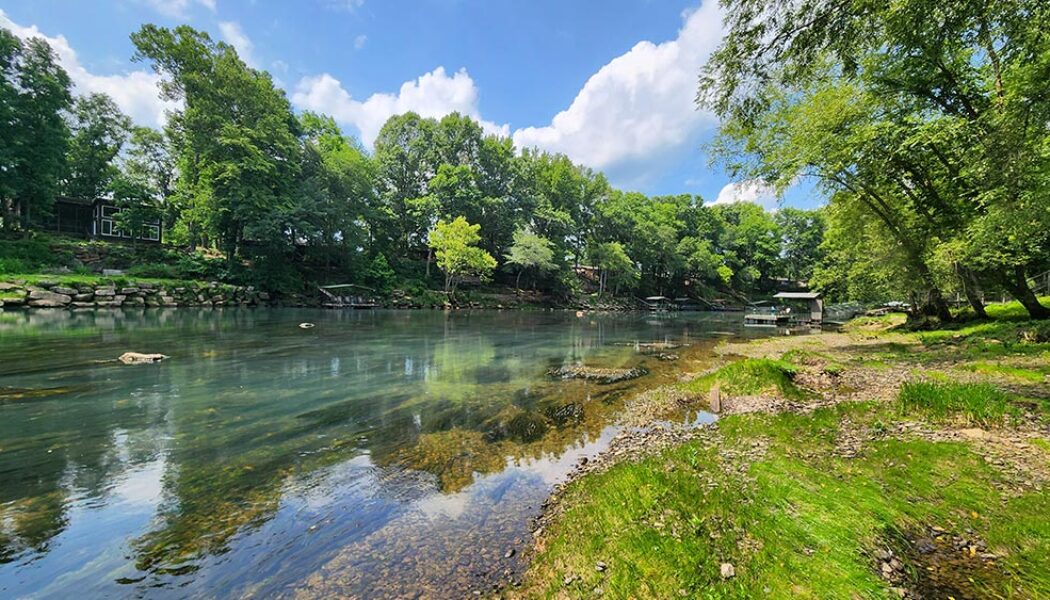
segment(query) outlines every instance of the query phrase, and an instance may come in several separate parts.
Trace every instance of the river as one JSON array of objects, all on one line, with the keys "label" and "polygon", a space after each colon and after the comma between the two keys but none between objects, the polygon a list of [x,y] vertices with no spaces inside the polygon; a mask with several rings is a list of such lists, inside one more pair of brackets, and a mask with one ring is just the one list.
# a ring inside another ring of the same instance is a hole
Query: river
[{"label": "river", "polygon": [[[770,333],[742,328],[739,313],[577,314],[570,312],[323,311],[304,309],[145,310],[0,312],[0,597],[380,597],[460,597],[521,572],[522,551],[531,540],[529,522],[550,490],[582,457],[597,454],[616,432],[615,417],[625,398],[638,389],[675,379],[687,357],[695,366],[718,338]],[[649,374],[635,380],[608,385],[549,377],[549,369],[572,365],[648,368]],[[159,364],[125,366],[112,359],[128,351],[167,353],[171,358]],[[678,361],[656,356],[644,343],[683,343]]]}]

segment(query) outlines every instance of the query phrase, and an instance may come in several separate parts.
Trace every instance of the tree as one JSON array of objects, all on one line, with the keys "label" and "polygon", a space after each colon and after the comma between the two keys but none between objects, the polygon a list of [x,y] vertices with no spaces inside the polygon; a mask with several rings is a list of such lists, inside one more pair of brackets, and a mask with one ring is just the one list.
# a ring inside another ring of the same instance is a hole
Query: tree
[{"label": "tree", "polygon": [[70,127],[72,133],[67,156],[67,175],[63,184],[63,193],[71,197],[92,199],[101,197],[109,188],[110,184],[119,172],[115,159],[129,136],[132,121],[124,114],[110,97],[104,94],[94,93],[89,95],[77,97],[73,106]]},{"label": "tree", "polygon": [[[728,137],[739,140],[754,160],[742,170],[781,185],[804,173],[819,177],[833,197],[857,202],[881,223],[880,229],[895,241],[928,313],[951,318],[940,288],[953,284],[931,269],[930,257],[951,255],[960,259],[953,274],[979,312],[975,283],[1002,285],[1024,305],[1032,317],[1048,318],[1050,310],[1039,304],[1025,279],[1050,261],[1045,175],[1050,169],[1050,156],[1045,151],[1045,127],[1050,111],[1044,88],[1050,62],[1050,42],[1044,33],[1050,22],[1050,6],[1035,0],[941,3],[925,0],[883,3],[807,1],[771,4],[757,0],[725,1],[728,34],[703,71],[698,100],[723,117]],[[793,160],[790,149],[800,143],[807,150]]]},{"label": "tree", "polygon": [[515,281],[515,288],[520,290],[520,278],[525,271],[532,270],[537,274],[557,268],[554,258],[552,246],[549,240],[538,235],[527,229],[518,229],[513,236],[513,243],[509,252],[506,257],[506,263],[517,267],[518,271]]},{"label": "tree", "polygon": [[157,190],[150,181],[138,173],[125,171],[117,174],[109,185],[114,202],[123,209],[116,216],[117,225],[123,232],[130,232],[135,240],[144,236],[145,225],[154,222],[162,216],[161,203]]},{"label": "tree", "polygon": [[0,29],[0,72],[2,79],[0,90],[0,131],[3,135],[0,153],[0,212],[5,228],[11,229],[19,219],[23,228],[28,229],[34,214],[49,215],[64,169],[69,133],[63,114],[71,102],[69,76],[58,64],[56,55],[43,39],[37,38],[21,41],[7,30]]},{"label": "tree", "polygon": [[[299,174],[300,160],[299,125],[283,92],[275,87],[269,74],[247,67],[230,44],[213,42],[207,34],[182,25],[171,30],[148,24],[132,35],[137,59],[148,60],[165,79],[161,89],[166,98],[182,100],[183,108],[170,115],[172,139],[178,153],[177,195],[189,208],[182,213],[193,241],[215,240],[225,251],[231,268],[243,242],[250,239],[263,260],[285,260],[293,245],[294,200],[292,190]],[[284,272],[281,277],[289,280],[291,272]]]},{"label": "tree", "polygon": [[480,240],[479,225],[473,225],[461,216],[451,221],[439,220],[429,235],[429,246],[434,249],[438,267],[445,273],[445,292],[453,296],[458,282],[457,278],[468,275],[486,277],[498,264],[493,257],[476,245]]},{"label": "tree", "polygon": [[619,293],[621,287],[630,288],[637,284],[639,277],[638,268],[624,250],[623,246],[618,242],[607,242],[593,246],[591,261],[600,268],[599,285],[599,297],[611,286],[613,295]]},{"label": "tree", "polygon": [[133,127],[121,169],[124,174],[141,181],[148,186],[160,209],[164,227],[169,230],[174,226],[180,215],[181,207],[174,203],[173,198],[175,191],[175,161],[169,141],[163,132],[147,127]]},{"label": "tree", "polygon": [[783,207],[773,216],[782,239],[782,266],[784,275],[788,278],[798,281],[808,280],[815,265],[819,262],[821,255],[820,247],[823,241],[825,226],[824,214],[819,210],[806,210],[789,207]]}]

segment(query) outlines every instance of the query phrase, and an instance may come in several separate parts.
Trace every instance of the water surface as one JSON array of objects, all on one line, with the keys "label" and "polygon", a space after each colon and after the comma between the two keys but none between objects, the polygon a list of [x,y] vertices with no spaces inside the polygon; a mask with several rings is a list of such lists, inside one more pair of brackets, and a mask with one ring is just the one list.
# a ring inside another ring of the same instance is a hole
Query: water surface
[{"label": "water surface", "polygon": [[[567,312],[322,311],[291,309],[0,312],[0,597],[438,597],[462,596],[517,573],[530,522],[549,491],[581,458],[599,452],[616,430],[611,424],[626,395],[678,376],[678,361],[660,360],[642,344],[663,341],[689,345],[671,352],[700,356],[716,338],[743,334],[739,314],[702,313],[577,315]],[[649,376],[611,385],[550,379],[547,370],[571,364],[649,368]],[[169,354],[170,360],[154,365],[123,366],[112,359],[128,350]]]}]

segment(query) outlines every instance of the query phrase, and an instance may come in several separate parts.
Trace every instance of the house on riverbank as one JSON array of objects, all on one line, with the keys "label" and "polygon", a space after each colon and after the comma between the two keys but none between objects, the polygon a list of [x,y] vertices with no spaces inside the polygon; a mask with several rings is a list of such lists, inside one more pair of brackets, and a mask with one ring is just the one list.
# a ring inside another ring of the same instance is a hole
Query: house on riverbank
[{"label": "house on riverbank", "polygon": [[162,223],[159,217],[144,223],[140,232],[130,232],[121,229],[118,216],[124,209],[108,199],[100,198],[77,198],[60,196],[55,198],[52,215],[41,223],[40,229],[56,233],[109,241],[130,240],[158,243],[162,240]]}]

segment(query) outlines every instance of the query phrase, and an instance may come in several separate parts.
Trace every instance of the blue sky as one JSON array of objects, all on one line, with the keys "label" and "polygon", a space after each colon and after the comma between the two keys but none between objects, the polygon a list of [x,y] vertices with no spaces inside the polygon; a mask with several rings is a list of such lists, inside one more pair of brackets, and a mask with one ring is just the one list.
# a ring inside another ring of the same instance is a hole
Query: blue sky
[{"label": "blue sky", "polygon": [[[294,2],[255,0],[0,0],[0,24],[23,36],[44,35],[58,51],[79,92],[104,91],[140,124],[161,125],[166,107],[156,96],[156,77],[144,64],[134,63],[129,34],[148,21],[169,27],[185,22],[235,46],[249,65],[270,71],[297,108],[331,113],[348,133],[359,137],[369,147],[381,124],[391,115],[410,110],[437,117],[455,110],[478,118],[487,130],[512,136],[516,144],[567,153],[575,161],[605,172],[616,186],[652,194],[695,193],[709,202],[751,198],[771,207],[776,202],[762,186],[732,181],[716,167],[710,166],[702,148],[717,128],[715,117],[694,108],[697,70],[721,38],[721,22],[716,0],[608,0],[601,2],[538,0],[301,0]],[[785,204],[809,207],[820,201],[806,185],[788,192]]]}]

